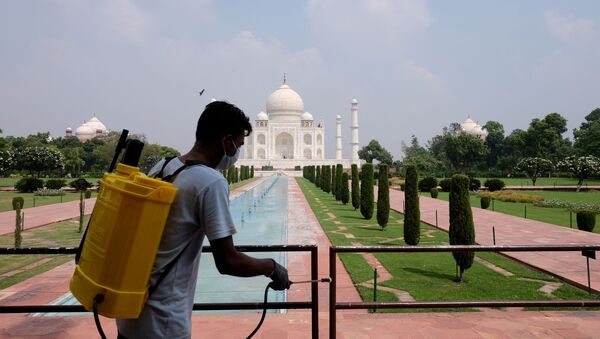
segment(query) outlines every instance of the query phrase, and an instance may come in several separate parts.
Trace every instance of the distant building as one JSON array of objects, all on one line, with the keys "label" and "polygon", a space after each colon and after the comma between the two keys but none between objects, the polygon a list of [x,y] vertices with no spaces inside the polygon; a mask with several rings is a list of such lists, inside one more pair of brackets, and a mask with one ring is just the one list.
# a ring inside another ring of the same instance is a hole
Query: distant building
[{"label": "distant building", "polygon": [[[104,135],[108,133],[108,129],[106,127],[94,114],[89,120],[85,122],[81,125],[75,130],[75,136],[82,142]],[[65,136],[69,137],[73,135],[73,131],[71,127],[67,127]]]},{"label": "distant building", "polygon": [[469,117],[467,119],[460,124],[460,132],[466,134],[470,135],[475,136],[483,140],[487,137],[488,133],[483,127],[475,122]]},{"label": "distant building", "polygon": [[[341,116],[336,115],[336,154],[335,159],[325,159],[325,126],[323,121],[315,122],[312,114],[304,110],[304,104],[302,98],[285,82],[269,96],[266,102],[266,113],[262,111],[257,114],[252,133],[245,141],[242,159],[238,162],[243,165],[254,165],[255,167],[270,166],[281,169],[292,168],[296,166],[341,164],[346,168],[350,167],[351,160],[342,159]],[[353,98],[352,107],[352,152],[358,152],[358,114],[357,101]],[[358,154],[353,154],[351,158],[358,162]]]}]

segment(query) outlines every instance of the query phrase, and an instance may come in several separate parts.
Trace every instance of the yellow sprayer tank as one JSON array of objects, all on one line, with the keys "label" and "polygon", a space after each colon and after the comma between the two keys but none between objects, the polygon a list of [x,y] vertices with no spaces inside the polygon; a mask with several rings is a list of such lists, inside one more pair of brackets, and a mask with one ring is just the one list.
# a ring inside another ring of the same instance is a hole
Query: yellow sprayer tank
[{"label": "yellow sprayer tank", "polygon": [[98,313],[109,318],[137,318],[140,313],[147,298],[149,279],[170,207],[178,190],[172,184],[161,180],[150,178],[139,172],[138,168],[118,163],[115,173],[105,173],[101,181],[100,189],[88,228],[88,232],[79,261],[70,283],[70,290],[87,310],[92,310],[94,297],[99,294],[104,294],[104,300],[98,304]]}]

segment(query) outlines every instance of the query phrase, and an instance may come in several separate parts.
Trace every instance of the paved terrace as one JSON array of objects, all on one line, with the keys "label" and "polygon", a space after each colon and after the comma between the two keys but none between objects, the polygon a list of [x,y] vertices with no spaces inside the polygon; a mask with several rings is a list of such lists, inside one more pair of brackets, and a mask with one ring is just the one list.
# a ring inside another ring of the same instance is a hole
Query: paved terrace
[{"label": "paved terrace", "polygon": [[[487,310],[482,312],[379,314],[370,314],[360,310],[338,311],[337,338],[595,338],[600,332],[600,312],[561,312],[553,311],[537,312]],[[0,314],[0,338],[85,338],[98,337],[91,315],[63,317],[36,316],[21,314]],[[289,244],[317,244],[319,248],[319,276],[326,276],[328,272],[327,248],[331,245],[294,179],[289,181]],[[5,305],[47,304],[68,291],[68,283],[74,267],[72,262],[4,290],[0,292],[0,304]],[[193,319],[193,338],[245,338],[256,325],[260,317],[259,313],[245,314],[194,314]],[[298,310],[282,314],[269,314],[256,338],[310,338],[310,312]],[[338,259],[338,301],[359,301],[359,297],[343,267]],[[298,254],[289,254],[289,269],[292,279],[308,279],[310,262],[309,257]],[[328,315],[327,311],[328,287],[322,283],[319,290],[320,298],[320,338],[328,338]],[[295,285],[289,293],[289,300],[307,300],[309,296],[308,285]],[[117,337],[113,319],[102,318],[103,327],[108,337]],[[393,207],[402,206],[403,193],[392,194]],[[422,203],[422,216],[427,220],[426,204]],[[232,196],[239,194],[248,187],[244,187],[232,192]]]}]

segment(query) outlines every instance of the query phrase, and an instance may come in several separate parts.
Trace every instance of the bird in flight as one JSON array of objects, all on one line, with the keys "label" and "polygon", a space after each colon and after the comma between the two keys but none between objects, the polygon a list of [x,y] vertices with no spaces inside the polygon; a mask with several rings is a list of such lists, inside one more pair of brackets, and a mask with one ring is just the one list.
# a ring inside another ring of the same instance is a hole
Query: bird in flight
[{"label": "bird in flight", "polygon": [[204,94],[205,89],[203,89],[199,92],[199,96],[202,96],[203,92]]}]

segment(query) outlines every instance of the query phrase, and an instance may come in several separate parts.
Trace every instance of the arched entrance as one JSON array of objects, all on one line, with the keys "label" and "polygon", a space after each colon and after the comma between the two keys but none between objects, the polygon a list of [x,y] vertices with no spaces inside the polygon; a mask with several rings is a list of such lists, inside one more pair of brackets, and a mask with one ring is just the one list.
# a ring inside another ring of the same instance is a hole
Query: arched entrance
[{"label": "arched entrance", "polygon": [[283,132],[276,136],[275,145],[275,154],[282,159],[294,159],[294,142],[293,138],[288,132]]}]

